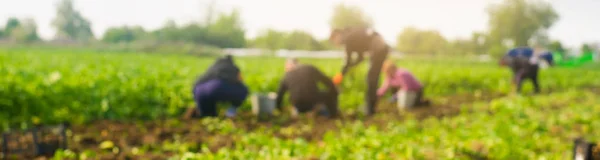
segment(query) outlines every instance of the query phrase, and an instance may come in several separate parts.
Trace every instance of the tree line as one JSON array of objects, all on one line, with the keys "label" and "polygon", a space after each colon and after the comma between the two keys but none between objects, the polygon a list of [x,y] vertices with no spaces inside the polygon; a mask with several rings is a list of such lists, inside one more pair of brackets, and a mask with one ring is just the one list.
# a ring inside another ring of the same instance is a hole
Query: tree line
[{"label": "tree line", "polygon": [[[246,32],[239,11],[235,10],[229,13],[209,14],[203,23],[195,22],[183,25],[177,25],[174,21],[169,21],[161,28],[151,31],[146,30],[139,26],[121,26],[110,28],[97,40],[91,29],[91,22],[84,17],[74,7],[72,0],[61,0],[56,7],[56,18],[51,22],[56,32],[54,40],[85,44],[90,43],[121,44],[150,43],[149,44],[177,43],[198,44],[220,48],[261,48],[273,50],[281,49],[300,50],[327,50],[335,48],[328,43],[326,39],[317,39],[308,32],[300,30],[288,31],[282,31],[271,29],[266,29],[260,32],[255,38],[246,39]],[[397,43],[391,45],[401,52],[409,54],[487,54],[498,55],[504,53],[508,48],[520,46],[527,46],[534,43],[549,46],[552,50],[565,52],[560,41],[551,41],[546,32],[560,17],[548,2],[537,0],[505,0],[500,3],[490,5],[486,10],[489,17],[488,28],[485,32],[474,32],[470,37],[461,39],[448,39],[435,30],[429,30],[412,27],[404,28],[397,37]],[[374,26],[372,18],[365,14],[359,7],[343,4],[335,5],[329,24],[332,29],[356,26],[370,27]],[[0,29],[0,38],[21,43],[28,43],[40,41],[37,31],[37,24],[31,19],[24,19],[10,18],[6,23],[4,29]],[[213,12],[212,6],[208,6],[208,11]]]}]

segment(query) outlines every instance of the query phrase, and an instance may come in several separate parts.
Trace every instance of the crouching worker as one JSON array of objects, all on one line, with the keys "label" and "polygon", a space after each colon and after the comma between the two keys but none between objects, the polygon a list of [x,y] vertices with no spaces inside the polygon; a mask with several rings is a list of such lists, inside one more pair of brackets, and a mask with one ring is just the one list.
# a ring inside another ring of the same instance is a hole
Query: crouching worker
[{"label": "crouching worker", "polygon": [[377,95],[380,97],[384,96],[388,90],[392,92],[392,101],[396,101],[398,96],[400,96],[403,107],[410,107],[415,106],[429,105],[429,101],[423,98],[424,88],[422,84],[411,73],[405,69],[396,67],[396,65],[389,61],[386,61],[384,64],[383,73],[385,74],[385,78],[383,83],[379,89],[378,88]]},{"label": "crouching worker", "polygon": [[[235,64],[231,55],[228,55],[217,60],[196,82],[193,89],[193,94],[199,113],[199,118],[208,117],[213,117],[217,116],[217,102],[227,102],[231,104],[231,107],[227,109],[226,117],[232,117],[236,115],[236,109],[242,105],[248,94],[248,90],[241,78],[240,69]],[[195,115],[190,117],[196,117]]]},{"label": "crouching worker", "polygon": [[[277,109],[282,110],[282,102],[285,94],[288,90],[290,93],[290,102],[295,107],[298,112],[303,113],[314,110],[316,106],[321,104],[326,106],[318,111],[320,115],[326,115],[332,118],[339,116],[338,103],[338,93],[332,81],[325,75],[315,67],[311,65],[302,65],[295,59],[288,59],[285,66],[286,73],[280,84],[277,94],[276,103]],[[320,91],[318,87],[319,82],[325,85],[328,90]]]},{"label": "crouching worker", "polygon": [[501,59],[500,64],[503,65],[507,65],[510,67],[513,74],[513,78],[512,82],[515,87],[513,92],[519,93],[522,87],[523,81],[529,79],[533,84],[535,93],[539,93],[540,91],[539,83],[538,79],[539,65],[540,60],[544,60],[551,66],[554,64],[552,55],[549,51],[544,50],[542,46],[537,45],[535,48],[527,47],[520,47],[512,49]]}]

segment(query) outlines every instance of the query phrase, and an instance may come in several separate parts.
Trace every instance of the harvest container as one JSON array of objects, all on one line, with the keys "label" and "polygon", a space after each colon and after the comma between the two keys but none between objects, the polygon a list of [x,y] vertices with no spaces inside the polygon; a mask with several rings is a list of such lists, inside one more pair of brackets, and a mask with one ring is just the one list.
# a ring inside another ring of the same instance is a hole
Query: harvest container
[{"label": "harvest container", "polygon": [[416,102],[417,93],[412,91],[406,91],[402,90],[397,92],[397,107],[400,111],[414,107]]},{"label": "harvest container", "polygon": [[251,99],[252,107],[252,113],[262,118],[266,116],[270,116],[273,115],[273,111],[276,107],[276,102],[277,94],[272,92],[268,92],[270,93],[261,93],[252,95]]}]

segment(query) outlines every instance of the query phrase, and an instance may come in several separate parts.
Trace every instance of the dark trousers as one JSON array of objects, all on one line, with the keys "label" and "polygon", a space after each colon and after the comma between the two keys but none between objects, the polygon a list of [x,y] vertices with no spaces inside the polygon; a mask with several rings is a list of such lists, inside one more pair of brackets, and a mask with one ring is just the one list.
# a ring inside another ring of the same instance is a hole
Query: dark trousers
[{"label": "dark trousers", "polygon": [[535,93],[539,93],[540,89],[538,79],[539,66],[537,65],[529,65],[523,68],[513,70],[514,75],[514,79],[513,82],[516,86],[516,90],[517,92],[521,92],[522,84],[523,86],[523,81],[528,79],[532,81],[534,87]]},{"label": "dark trousers", "polygon": [[383,64],[386,59],[388,54],[387,50],[376,53],[372,53],[372,55],[370,59],[370,66],[367,77],[367,91],[365,97],[367,102],[366,111],[367,115],[371,115],[375,113],[375,108],[377,104],[378,101],[377,90],[379,84],[380,75],[383,65]]},{"label": "dark trousers", "polygon": [[331,117],[335,117],[339,115],[338,102],[338,95],[334,93],[320,92],[321,93],[316,93],[319,95],[317,99],[302,99],[292,100],[292,102],[294,106],[297,110],[298,112],[303,113],[313,110],[316,105],[320,104],[324,104],[326,108],[320,108],[322,109],[318,112],[325,114],[329,114]]},{"label": "dark trousers", "polygon": [[[420,90],[416,92],[416,104],[419,105],[423,103],[425,103],[425,99],[423,98],[425,86],[422,86],[424,87],[420,89]],[[395,87],[391,87],[390,90],[390,92],[394,95],[392,96],[397,96],[397,92],[398,92],[400,88]]]},{"label": "dark trousers", "polygon": [[238,82],[228,82],[220,80],[212,80],[204,83],[199,84],[195,86],[193,92],[195,101],[198,109],[200,113],[200,117],[217,116],[217,102],[228,102],[235,107],[240,107],[248,95],[248,91],[247,87],[243,84]]}]

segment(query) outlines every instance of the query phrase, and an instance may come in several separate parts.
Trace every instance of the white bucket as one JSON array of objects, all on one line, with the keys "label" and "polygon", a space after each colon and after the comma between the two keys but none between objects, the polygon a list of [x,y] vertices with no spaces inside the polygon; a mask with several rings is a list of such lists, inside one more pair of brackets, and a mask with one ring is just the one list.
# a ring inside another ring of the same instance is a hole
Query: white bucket
[{"label": "white bucket", "polygon": [[397,96],[397,106],[399,110],[402,110],[411,108],[415,106],[417,96],[417,92],[411,91],[407,91],[401,90],[396,94]]},{"label": "white bucket", "polygon": [[255,94],[251,97],[252,109],[253,114],[257,115],[260,117],[273,115],[273,111],[276,107],[276,102],[277,94],[272,92],[265,94]]}]

